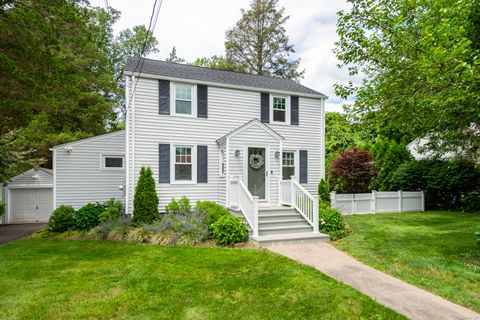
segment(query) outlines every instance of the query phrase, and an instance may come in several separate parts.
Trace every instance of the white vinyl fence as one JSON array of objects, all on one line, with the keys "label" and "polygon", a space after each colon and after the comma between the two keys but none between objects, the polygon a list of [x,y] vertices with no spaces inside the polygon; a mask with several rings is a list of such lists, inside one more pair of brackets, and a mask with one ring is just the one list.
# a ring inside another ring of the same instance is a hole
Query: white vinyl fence
[{"label": "white vinyl fence", "polygon": [[424,202],[424,195],[423,191],[387,191],[389,192],[372,191],[372,193],[342,194],[337,194],[334,190],[331,194],[331,206],[344,215],[357,214],[367,214],[381,212],[400,212],[425,211]]}]

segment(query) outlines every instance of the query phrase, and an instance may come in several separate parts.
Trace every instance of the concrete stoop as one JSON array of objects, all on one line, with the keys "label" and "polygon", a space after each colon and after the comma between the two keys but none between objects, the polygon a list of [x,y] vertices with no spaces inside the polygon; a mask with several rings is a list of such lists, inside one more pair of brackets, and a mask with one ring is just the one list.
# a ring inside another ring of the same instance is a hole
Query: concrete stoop
[{"label": "concrete stoop", "polygon": [[272,247],[281,245],[302,244],[324,243],[329,242],[330,238],[329,235],[324,234],[320,233],[308,232],[301,233],[290,233],[276,234],[261,236],[256,237],[250,236],[250,239],[259,247]]}]

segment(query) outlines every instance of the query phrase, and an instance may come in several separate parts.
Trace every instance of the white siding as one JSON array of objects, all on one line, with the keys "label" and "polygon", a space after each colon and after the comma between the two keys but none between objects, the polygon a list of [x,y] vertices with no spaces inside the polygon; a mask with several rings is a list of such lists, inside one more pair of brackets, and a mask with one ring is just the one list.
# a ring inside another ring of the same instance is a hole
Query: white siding
[{"label": "white siding", "polygon": [[[229,175],[234,176],[241,175],[245,184],[247,181],[247,176],[246,165],[249,160],[245,158],[248,151],[248,147],[263,147],[268,153],[266,156],[266,161],[269,161],[266,168],[269,172],[266,183],[266,196],[270,203],[278,203],[278,181],[280,172],[280,158],[276,159],[274,155],[276,151],[280,151],[280,140],[276,137],[262,129],[258,125],[254,125],[229,138],[230,149],[229,160],[230,165],[229,170]],[[235,155],[235,150],[239,150],[240,154],[237,158]],[[269,173],[273,170],[273,174]]]},{"label": "white siding", "polygon": [[124,191],[120,190],[119,186],[125,184],[125,169],[104,169],[102,165],[103,155],[112,155],[125,156],[125,130],[121,132],[99,136],[93,139],[83,142],[75,142],[71,144],[71,151],[69,154],[66,149],[62,147],[55,149],[55,157],[54,161],[55,171],[55,208],[61,205],[71,205],[77,209],[88,203],[102,202],[112,198],[124,201]]},{"label": "white siding", "polygon": [[52,174],[48,172],[41,169],[35,170],[37,169],[31,169],[11,179],[13,180],[7,183],[9,187],[16,187],[27,186],[32,188],[36,185],[51,186],[53,185],[53,178]]},{"label": "white siding", "polygon": [[[129,158],[129,190],[128,200],[131,213],[131,207],[134,189],[141,166],[148,166],[152,168],[157,184],[157,190],[160,200],[159,209],[162,210],[172,197],[177,198],[186,195],[194,202],[198,200],[222,201],[226,196],[219,190],[224,183],[224,179],[219,176],[219,148],[216,140],[233,130],[253,119],[260,117],[260,93],[251,91],[208,86],[208,119],[158,115],[158,81],[151,79],[140,78],[138,82],[133,103],[129,110],[127,130],[135,132],[128,135],[132,137],[130,142]],[[323,173],[323,162],[321,149],[322,99],[317,99],[300,97],[299,102],[300,117],[298,126],[268,124],[270,127],[285,137],[284,146],[293,149],[304,149],[308,150],[309,183],[305,186],[310,192],[316,192],[316,186]],[[158,147],[160,143],[173,144],[178,143],[183,144],[208,145],[208,184],[158,184]],[[229,154],[235,149],[230,146]],[[276,175],[280,174],[279,170]]]}]

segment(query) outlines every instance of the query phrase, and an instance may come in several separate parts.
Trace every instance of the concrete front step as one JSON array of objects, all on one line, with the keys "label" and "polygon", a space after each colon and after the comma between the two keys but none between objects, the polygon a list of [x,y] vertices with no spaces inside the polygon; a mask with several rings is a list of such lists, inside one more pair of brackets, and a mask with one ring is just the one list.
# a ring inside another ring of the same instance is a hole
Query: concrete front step
[{"label": "concrete front step", "polygon": [[261,236],[255,237],[250,238],[256,243],[258,247],[269,247],[279,245],[297,244],[316,243],[322,243],[329,242],[330,237],[326,234],[310,232],[306,232],[302,233],[298,233],[286,234]]},{"label": "concrete front step", "polygon": [[305,220],[301,215],[297,214],[289,214],[287,215],[275,215],[263,216],[259,216],[259,222],[261,222],[265,221],[265,222],[269,221],[288,220],[292,220],[292,221],[300,219],[301,220]]},{"label": "concrete front step", "polygon": [[311,232],[313,231],[313,228],[309,225],[307,226],[283,226],[269,227],[265,227],[259,228],[259,235],[262,236],[272,235],[287,234],[289,234]]},{"label": "concrete front step", "polygon": [[306,219],[300,218],[297,218],[293,219],[286,219],[266,220],[268,221],[260,220],[259,223],[259,229],[262,230],[263,228],[274,227],[299,227],[303,226],[308,227],[311,225],[309,223],[304,220]]}]

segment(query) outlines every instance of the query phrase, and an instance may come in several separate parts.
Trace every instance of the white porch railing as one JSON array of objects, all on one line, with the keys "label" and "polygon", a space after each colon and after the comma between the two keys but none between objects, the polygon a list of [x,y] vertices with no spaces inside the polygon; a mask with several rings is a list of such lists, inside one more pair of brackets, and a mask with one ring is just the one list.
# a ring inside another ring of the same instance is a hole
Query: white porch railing
[{"label": "white porch railing", "polygon": [[293,206],[307,221],[314,228],[314,232],[318,232],[319,228],[319,219],[318,196],[312,195],[295,180],[293,176],[291,180],[281,180],[279,184],[279,198],[280,204],[289,205]]},{"label": "white porch railing", "polygon": [[250,193],[248,189],[243,182],[241,176],[236,176],[229,179],[230,186],[229,191],[230,206],[236,207],[240,210],[251,229],[254,237],[258,237],[258,197],[254,196]]}]

